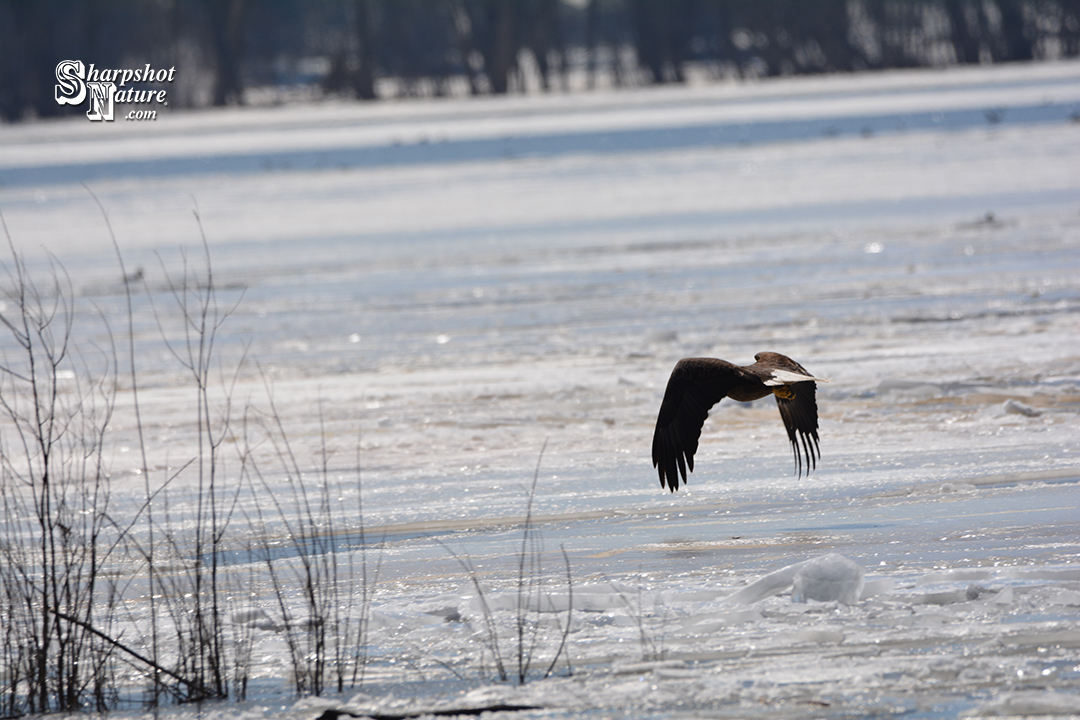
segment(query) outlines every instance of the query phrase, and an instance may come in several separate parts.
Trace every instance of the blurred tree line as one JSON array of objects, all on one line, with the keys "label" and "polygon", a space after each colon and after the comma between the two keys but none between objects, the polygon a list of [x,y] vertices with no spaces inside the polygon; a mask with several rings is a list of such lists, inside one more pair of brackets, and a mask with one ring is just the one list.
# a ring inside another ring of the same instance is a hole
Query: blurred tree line
[{"label": "blurred tree line", "polygon": [[54,101],[55,64],[67,58],[106,68],[177,67],[169,92],[170,105],[191,107],[339,95],[366,99],[420,95],[498,94],[524,91],[684,82],[695,74],[707,77],[749,77],[1074,57],[1080,54],[1080,0],[0,0],[0,117],[10,121],[74,111]]}]

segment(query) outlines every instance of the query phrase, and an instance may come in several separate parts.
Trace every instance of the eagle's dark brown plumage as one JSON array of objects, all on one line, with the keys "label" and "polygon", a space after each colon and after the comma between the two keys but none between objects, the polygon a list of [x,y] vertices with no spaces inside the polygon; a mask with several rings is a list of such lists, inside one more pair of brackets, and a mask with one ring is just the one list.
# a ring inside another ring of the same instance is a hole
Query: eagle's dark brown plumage
[{"label": "eagle's dark brown plumage", "polygon": [[671,374],[659,412],[653,438],[652,457],[662,486],[674,492],[693,470],[693,460],[703,424],[711,407],[726,396],[742,403],[774,394],[794,453],[797,473],[801,476],[804,466],[808,475],[820,456],[816,396],[816,379],[800,365],[786,356],[771,351],[756,354],[754,364],[742,367],[714,358],[691,358],[680,360]]}]

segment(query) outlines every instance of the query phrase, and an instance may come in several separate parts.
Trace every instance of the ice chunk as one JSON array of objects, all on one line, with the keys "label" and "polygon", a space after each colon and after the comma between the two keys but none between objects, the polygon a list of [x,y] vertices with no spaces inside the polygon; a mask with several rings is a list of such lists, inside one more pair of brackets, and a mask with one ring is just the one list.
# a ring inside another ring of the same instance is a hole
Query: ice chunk
[{"label": "ice chunk", "polygon": [[751,604],[785,591],[792,585],[795,575],[808,561],[803,561],[780,569],[762,577],[724,599],[724,604]]},{"label": "ice chunk", "polygon": [[864,599],[878,595],[884,595],[892,592],[896,586],[896,582],[893,578],[886,577],[882,578],[865,579],[860,599]]},{"label": "ice chunk", "polygon": [[253,608],[246,610],[240,610],[235,612],[231,615],[231,619],[234,624],[262,630],[278,630],[278,625],[261,608]]},{"label": "ice chunk", "polygon": [[1014,414],[1023,415],[1029,417],[1037,417],[1041,415],[1041,411],[1019,402],[1012,399],[1007,399],[1002,406],[1003,411],[1008,414]]},{"label": "ice chunk", "polygon": [[462,618],[460,612],[456,606],[449,605],[451,606],[444,606],[425,611],[426,614],[443,618],[447,622],[461,622]]},{"label": "ice chunk", "polygon": [[793,588],[792,600],[797,603],[812,600],[825,602],[836,601],[849,605],[857,603],[863,588],[864,569],[844,556],[834,552],[820,557],[787,566],[765,576],[727,597],[723,602],[727,604],[750,604]]},{"label": "ice chunk", "polygon": [[231,617],[232,623],[243,625],[251,623],[262,619],[268,617],[266,613],[260,608],[252,608],[245,610],[240,610],[232,613]]},{"label": "ice chunk", "polygon": [[836,601],[846,605],[852,605],[857,603],[862,592],[865,572],[861,567],[841,554],[832,553],[809,561],[799,568],[793,579],[792,602],[803,602],[810,600],[825,602]]}]

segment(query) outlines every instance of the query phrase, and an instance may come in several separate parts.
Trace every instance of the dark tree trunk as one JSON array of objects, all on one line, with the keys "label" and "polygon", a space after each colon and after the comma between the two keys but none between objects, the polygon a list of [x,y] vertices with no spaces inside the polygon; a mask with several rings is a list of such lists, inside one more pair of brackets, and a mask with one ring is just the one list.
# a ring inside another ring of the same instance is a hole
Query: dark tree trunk
[{"label": "dark tree trunk", "polygon": [[1034,46],[1028,31],[1023,12],[1025,3],[1021,0],[998,0],[1002,18],[1001,22],[1003,46],[1001,55],[998,59],[1004,61],[1019,61],[1030,60],[1034,58]]},{"label": "dark tree trunk", "polygon": [[489,51],[486,55],[485,68],[493,94],[504,94],[508,93],[510,75],[514,65],[514,6],[511,0],[495,0],[488,8],[490,33],[489,42]]},{"label": "dark tree trunk", "polygon": [[210,11],[212,39],[216,60],[215,77],[212,100],[214,106],[223,106],[234,103],[242,103],[243,90],[240,72],[240,65],[243,53],[243,24],[245,9],[245,0],[205,0]]},{"label": "dark tree trunk", "polygon": [[377,98],[374,82],[374,67],[376,62],[375,35],[372,26],[371,9],[369,0],[355,0],[355,8],[358,49],[358,66],[354,78],[354,89],[357,97],[364,100],[373,100]]},{"label": "dark tree trunk", "polygon": [[957,61],[962,64],[969,64],[978,63],[980,59],[980,39],[978,31],[974,32],[970,22],[972,13],[982,12],[965,0],[945,0],[945,8],[949,18],[951,39]]}]

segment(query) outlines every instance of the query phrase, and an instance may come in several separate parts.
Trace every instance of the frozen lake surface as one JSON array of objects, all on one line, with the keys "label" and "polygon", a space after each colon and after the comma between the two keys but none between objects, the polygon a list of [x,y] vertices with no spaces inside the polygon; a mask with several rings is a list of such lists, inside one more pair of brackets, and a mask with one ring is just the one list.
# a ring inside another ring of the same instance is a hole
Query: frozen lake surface
[{"label": "frozen lake surface", "polygon": [[[161,478],[197,454],[193,389],[166,345],[183,337],[167,282],[203,267],[197,211],[208,243],[221,308],[233,308],[214,349],[228,377],[240,363],[231,401],[268,412],[270,397],[306,482],[334,496],[334,544],[354,561],[360,556],[359,496],[373,593],[364,685],[343,695],[295,701],[267,577],[249,556],[251,524],[232,541],[228,562],[243,569],[248,601],[230,617],[253,638],[252,685],[246,704],[166,711],[169,716],[315,717],[326,706],[382,713],[491,702],[537,706],[534,717],[912,717],[1080,715],[1080,63],[816,78],[582,95],[226,110],[104,125],[79,120],[6,127],[0,138],[0,208],[14,245],[35,272],[46,272],[49,252],[66,267],[83,308],[76,341],[103,344],[102,315],[119,338],[127,330],[122,275],[92,189],[106,209],[128,271],[143,270],[133,316],[148,466]],[[763,349],[789,354],[819,378],[822,458],[811,477],[798,478],[774,401],[721,402],[707,421],[688,489],[663,493],[649,459],[652,428],[668,374],[679,357],[707,355],[746,365]],[[542,558],[530,618],[539,633],[532,683],[492,684],[493,660],[484,602],[511,656],[522,526],[535,471],[530,559]],[[112,508],[137,508],[145,492],[130,394],[120,393],[111,432]],[[300,516],[278,447],[262,443],[251,454],[265,466],[263,490]],[[182,472],[167,488],[174,523],[183,527],[197,483]],[[855,590],[823,601],[806,596],[828,586],[805,561],[817,561]],[[238,500],[248,517],[271,506],[255,491]],[[565,660],[540,680],[569,622]],[[264,537],[286,534],[280,518],[257,526]]]}]

